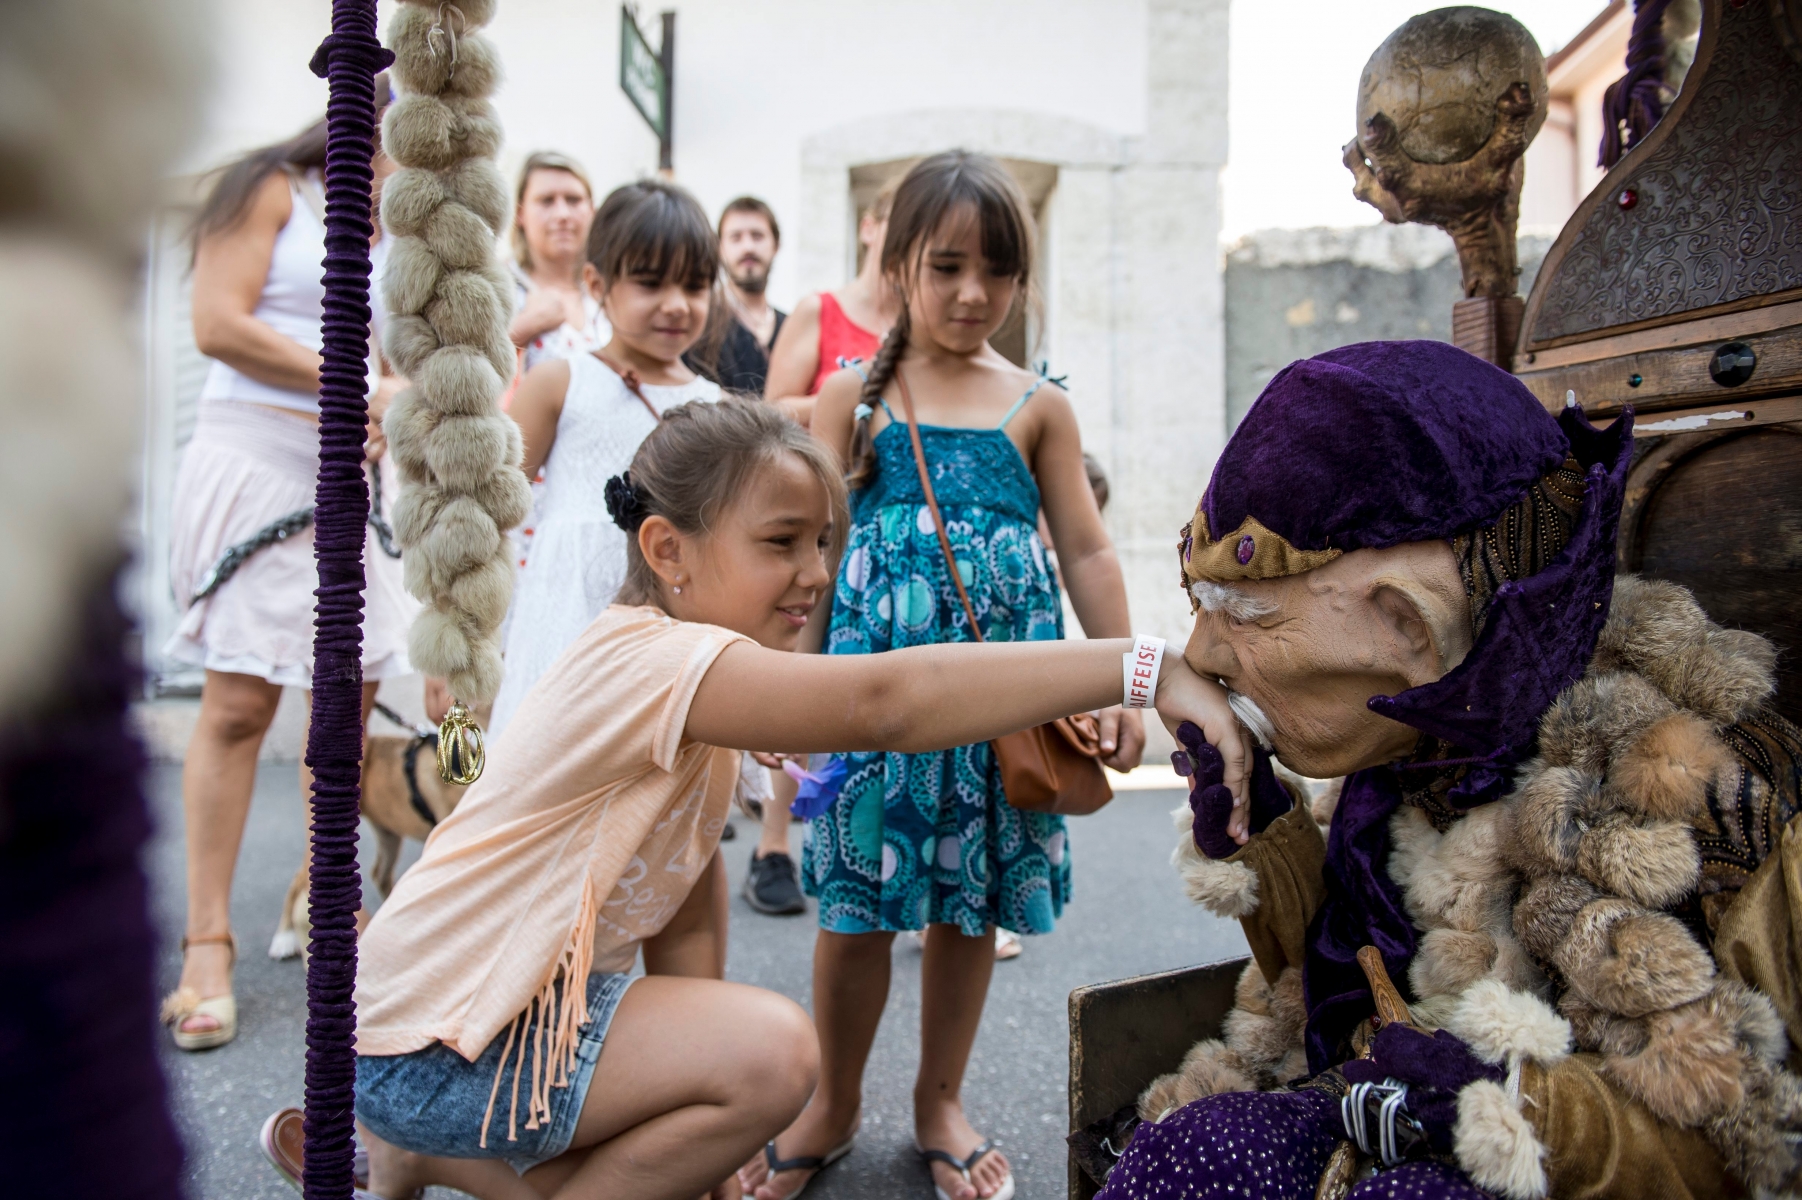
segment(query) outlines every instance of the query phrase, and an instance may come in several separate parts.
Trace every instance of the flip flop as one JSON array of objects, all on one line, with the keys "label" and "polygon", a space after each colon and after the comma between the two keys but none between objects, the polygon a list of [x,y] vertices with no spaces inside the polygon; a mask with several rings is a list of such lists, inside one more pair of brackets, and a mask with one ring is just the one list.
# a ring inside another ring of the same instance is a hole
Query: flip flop
[{"label": "flip flop", "polygon": [[786,1171],[806,1170],[812,1172],[795,1191],[788,1193],[782,1200],[797,1200],[823,1169],[837,1162],[849,1154],[856,1138],[852,1137],[822,1156],[799,1156],[788,1159],[778,1158],[774,1140],[768,1142],[764,1148],[764,1156],[770,1177]]},{"label": "flip flop", "polygon": [[[966,1182],[970,1182],[970,1171],[979,1160],[996,1148],[992,1140],[985,1139],[965,1158],[960,1160],[949,1152],[921,1147],[916,1142],[916,1150],[922,1159],[930,1163],[936,1162],[948,1165],[957,1170]],[[986,1200],[1012,1200],[1015,1194],[1015,1180],[1010,1170],[992,1197]],[[948,1194],[934,1182],[935,1200],[952,1200]]]}]

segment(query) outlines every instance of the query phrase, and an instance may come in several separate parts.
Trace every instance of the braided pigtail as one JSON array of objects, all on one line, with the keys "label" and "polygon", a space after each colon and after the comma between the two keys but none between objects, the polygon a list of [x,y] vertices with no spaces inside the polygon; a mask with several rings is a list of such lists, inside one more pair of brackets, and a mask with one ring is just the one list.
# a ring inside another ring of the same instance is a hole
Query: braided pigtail
[{"label": "braided pigtail", "polygon": [[500,74],[493,43],[474,31],[492,16],[494,0],[460,0],[454,5],[405,0],[392,20],[388,41],[396,56],[392,75],[402,94],[385,115],[383,145],[401,169],[386,183],[382,199],[382,223],[394,239],[383,279],[390,316],[384,339],[385,355],[414,385],[396,397],[383,422],[403,484],[393,517],[408,590],[428,605],[414,622],[408,650],[415,669],[446,678],[456,699],[471,707],[492,700],[502,676],[497,631],[511,599],[515,566],[504,532],[524,520],[530,505],[519,431],[497,403],[516,362],[507,331],[513,285],[495,260],[494,245],[508,215],[508,191],[493,161],[502,133],[488,100]]},{"label": "braided pigtail", "polygon": [[861,394],[850,449],[850,462],[846,477],[847,485],[853,489],[865,486],[875,473],[876,459],[870,427],[874,408],[880,400],[908,343],[911,325],[907,306],[903,304],[900,313],[881,346],[872,364]]}]

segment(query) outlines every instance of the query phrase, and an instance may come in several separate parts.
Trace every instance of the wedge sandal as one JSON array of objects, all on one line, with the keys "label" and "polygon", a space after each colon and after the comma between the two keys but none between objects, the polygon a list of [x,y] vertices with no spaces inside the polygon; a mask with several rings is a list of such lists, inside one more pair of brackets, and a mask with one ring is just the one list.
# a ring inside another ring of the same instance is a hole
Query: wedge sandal
[{"label": "wedge sandal", "polygon": [[[159,1019],[170,1028],[172,1039],[178,1049],[191,1052],[213,1049],[233,1041],[237,1033],[237,1010],[234,993],[202,998],[193,988],[181,987],[164,998]],[[184,955],[191,945],[224,944],[230,948],[232,965],[236,966],[237,944],[233,934],[180,939]],[[215,1029],[193,1032],[185,1032],[181,1025],[194,1016],[210,1017],[216,1024]]]}]

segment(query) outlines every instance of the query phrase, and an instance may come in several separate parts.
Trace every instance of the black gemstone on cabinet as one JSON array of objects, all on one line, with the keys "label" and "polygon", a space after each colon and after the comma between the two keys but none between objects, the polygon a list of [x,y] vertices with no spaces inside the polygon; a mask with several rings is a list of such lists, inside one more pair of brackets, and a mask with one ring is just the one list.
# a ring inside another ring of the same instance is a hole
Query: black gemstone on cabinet
[{"label": "black gemstone on cabinet", "polygon": [[1715,352],[1709,363],[1709,371],[1712,379],[1722,387],[1733,387],[1742,384],[1752,377],[1756,364],[1756,355],[1750,346],[1743,342],[1734,341],[1721,345]]}]

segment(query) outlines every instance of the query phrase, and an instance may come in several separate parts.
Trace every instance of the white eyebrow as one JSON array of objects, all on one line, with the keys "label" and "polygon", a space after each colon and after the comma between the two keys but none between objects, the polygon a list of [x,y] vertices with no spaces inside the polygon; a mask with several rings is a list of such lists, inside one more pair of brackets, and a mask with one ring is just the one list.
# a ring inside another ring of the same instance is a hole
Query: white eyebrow
[{"label": "white eyebrow", "polygon": [[1233,618],[1243,621],[1252,621],[1274,614],[1280,608],[1274,601],[1254,597],[1234,587],[1203,580],[1192,583],[1189,591],[1202,609],[1209,612],[1223,611]]}]

